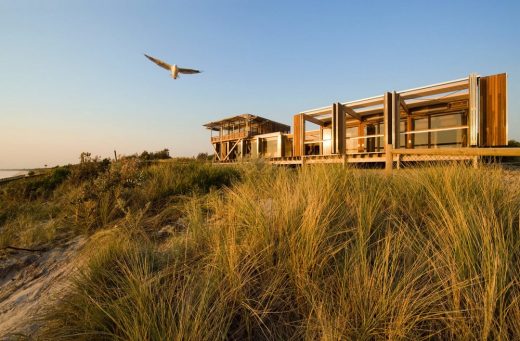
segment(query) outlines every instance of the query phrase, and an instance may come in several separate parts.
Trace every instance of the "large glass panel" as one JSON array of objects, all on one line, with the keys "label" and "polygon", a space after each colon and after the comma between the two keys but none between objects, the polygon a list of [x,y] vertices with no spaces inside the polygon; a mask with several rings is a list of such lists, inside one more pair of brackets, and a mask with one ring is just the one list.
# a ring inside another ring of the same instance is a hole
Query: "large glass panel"
[{"label": "large glass panel", "polygon": [[284,137],[285,141],[284,146],[285,147],[284,154],[285,157],[289,157],[293,155],[292,154],[293,140],[288,138]]},{"label": "large glass panel", "polygon": [[250,154],[252,158],[256,158],[258,157],[258,153],[257,140],[255,139],[256,140],[251,140],[251,152]]},{"label": "large glass panel", "polygon": [[323,155],[330,155],[331,153],[331,130],[330,128],[326,128],[322,130],[323,138]]},{"label": "large glass panel", "polygon": [[[417,148],[428,148],[429,145],[428,140],[428,135],[430,135],[426,132],[427,133],[419,133],[413,134],[414,143],[414,147]],[[414,131],[428,130],[428,118],[421,118],[419,119],[415,119],[414,122]]]},{"label": "large glass panel", "polygon": [[379,152],[383,152],[384,150],[384,139],[385,127],[384,122],[379,122],[376,126],[376,131],[377,135],[384,135],[379,137],[376,140],[376,146],[375,151]]},{"label": "large glass panel", "polygon": [[352,152],[350,153],[358,152],[358,139],[350,139],[358,136],[358,128],[357,126],[355,127],[350,127],[346,129],[346,134],[347,142],[346,146],[347,152]]},{"label": "large glass panel", "polygon": [[[368,152],[375,152],[376,146],[376,137],[368,137],[365,141],[365,151]],[[373,124],[367,124],[365,130],[366,136],[372,136],[376,135],[376,126]]]},{"label": "large glass panel", "polygon": [[[406,135],[404,134],[400,134],[399,138],[399,142],[400,148],[405,148],[406,146]],[[406,132],[406,122],[405,120],[401,120],[400,123],[400,133]]]},{"label": "large glass panel", "polygon": [[278,140],[279,139],[276,138],[272,139],[262,139],[262,153],[264,157],[275,157],[277,154],[277,145]]},{"label": "large glass panel", "polygon": [[[461,129],[457,129],[455,130],[447,130],[443,131],[431,132],[431,139],[432,147],[440,148],[447,147],[461,147],[463,143],[463,135],[464,131]],[[431,129],[440,129],[460,127],[462,124],[462,116],[461,112],[456,114],[441,115],[431,116]]]}]

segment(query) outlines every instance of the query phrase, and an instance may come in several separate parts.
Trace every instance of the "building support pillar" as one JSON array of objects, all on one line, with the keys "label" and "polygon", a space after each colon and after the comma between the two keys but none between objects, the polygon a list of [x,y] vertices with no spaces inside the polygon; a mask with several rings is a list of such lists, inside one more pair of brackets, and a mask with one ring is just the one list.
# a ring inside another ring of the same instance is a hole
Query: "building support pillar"
[{"label": "building support pillar", "polygon": [[261,158],[261,140],[260,138],[256,138],[256,146],[257,158]]},{"label": "building support pillar", "polygon": [[341,155],[345,154],[346,135],[345,118],[345,111],[343,105],[340,103],[334,103],[332,106],[332,118],[331,141],[331,154],[339,154]]},{"label": "building support pillar", "polygon": [[478,169],[479,167],[479,158],[478,156],[474,156],[471,161],[472,161],[472,165],[474,169]]},{"label": "building support pillar", "polygon": [[479,101],[480,93],[479,95],[478,76],[475,74],[469,74],[469,110],[468,121],[469,129],[468,128],[469,135],[469,146],[478,146],[480,137],[479,134],[480,127],[479,106]]},{"label": "building support pillar", "polygon": [[281,133],[280,132],[277,138],[277,157],[282,157],[283,155],[283,149],[284,151],[283,144],[283,137]]},{"label": "building support pillar", "polygon": [[387,174],[391,174],[393,169],[393,158],[392,154],[393,144],[393,137],[394,133],[393,126],[393,115],[392,104],[393,94],[387,91],[384,95],[384,125],[385,127],[384,132],[385,154],[385,169]]}]

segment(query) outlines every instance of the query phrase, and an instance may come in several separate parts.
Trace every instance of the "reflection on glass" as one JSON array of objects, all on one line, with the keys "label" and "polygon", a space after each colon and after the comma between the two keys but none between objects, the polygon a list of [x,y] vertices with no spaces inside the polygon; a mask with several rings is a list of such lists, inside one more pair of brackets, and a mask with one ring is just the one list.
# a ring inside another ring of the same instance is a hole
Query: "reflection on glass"
[{"label": "reflection on glass", "polygon": [[293,155],[292,154],[293,140],[291,139],[285,139],[284,147],[284,155],[285,157],[289,157]]},{"label": "reflection on glass", "polygon": [[[418,133],[414,135],[415,139],[414,143],[415,142],[414,146],[417,148],[428,148],[429,146],[428,139],[429,141],[429,133]],[[413,129],[417,131],[424,130],[428,130],[428,118],[421,118],[419,119],[415,119],[414,121],[415,129]]]},{"label": "reflection on glass", "polygon": [[442,129],[451,129],[449,130],[444,130],[418,133],[414,134],[414,148],[440,148],[461,147],[465,145],[466,135],[466,129],[460,127],[466,124],[465,123],[466,118],[464,113],[456,113],[452,114],[445,114],[433,115],[428,118],[414,119],[414,131]]},{"label": "reflection on glass", "polygon": [[331,129],[327,128],[328,129],[323,129],[322,133],[323,135],[323,155],[330,155],[331,153]]},{"label": "reflection on glass", "polygon": [[251,143],[251,157],[253,158],[257,158],[258,156],[257,140],[252,140]]},{"label": "reflection on glass", "polygon": [[262,142],[262,152],[264,157],[275,157],[277,152],[277,139],[263,139]]},{"label": "reflection on glass", "polygon": [[[400,148],[404,148],[406,145],[406,135],[404,134],[400,134],[400,137],[399,142]],[[400,132],[405,132],[407,128],[406,127],[406,121],[402,120],[400,122]]]},{"label": "reflection on glass", "polygon": [[358,150],[358,139],[352,139],[350,138],[358,137],[358,128],[357,126],[355,127],[350,127],[346,129],[347,146],[346,144],[347,153],[348,152],[357,152]]}]

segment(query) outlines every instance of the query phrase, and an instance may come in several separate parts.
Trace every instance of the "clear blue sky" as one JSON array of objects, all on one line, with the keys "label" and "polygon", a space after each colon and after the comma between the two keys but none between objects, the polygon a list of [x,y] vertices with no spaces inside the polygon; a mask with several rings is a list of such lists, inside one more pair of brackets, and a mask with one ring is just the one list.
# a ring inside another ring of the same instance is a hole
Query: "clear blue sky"
[{"label": "clear blue sky", "polygon": [[[520,139],[520,1],[387,1],[229,1],[0,1],[0,168],[48,166],[77,162],[80,152],[85,151],[104,157],[112,155],[114,149],[123,154],[169,148],[173,155],[191,156],[204,151],[210,152],[209,133],[201,125],[206,122],[237,113],[253,113],[290,124],[294,113],[332,103],[377,95],[384,91],[399,90],[464,77],[473,71],[483,75],[504,72],[509,73],[509,138]],[[178,65],[203,69],[204,73],[172,80],[167,72],[146,60],[142,53],[147,53]]]}]

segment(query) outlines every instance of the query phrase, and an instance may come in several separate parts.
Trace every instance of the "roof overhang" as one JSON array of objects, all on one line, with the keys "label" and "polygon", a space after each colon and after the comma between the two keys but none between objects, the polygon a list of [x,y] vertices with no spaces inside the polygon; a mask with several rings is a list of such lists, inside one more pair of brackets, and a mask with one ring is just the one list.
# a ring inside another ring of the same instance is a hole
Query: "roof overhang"
[{"label": "roof overhang", "polygon": [[247,123],[257,123],[272,122],[278,125],[286,127],[288,132],[290,129],[290,127],[286,125],[260,116],[249,114],[241,114],[229,117],[216,121],[209,122],[203,125],[205,127],[210,130],[219,131],[221,127],[228,126],[238,125],[242,124],[243,125]]}]

